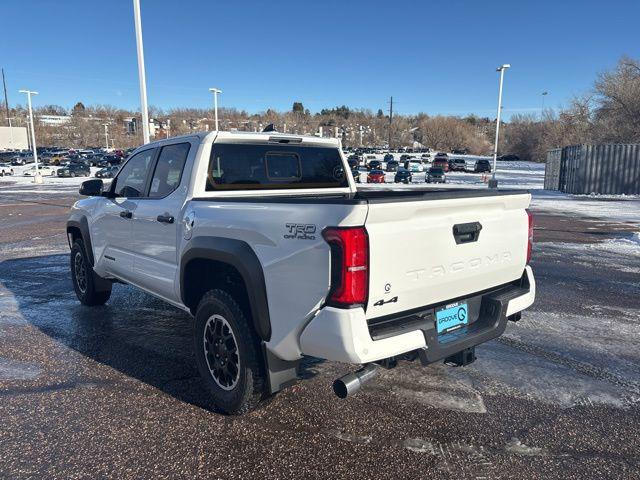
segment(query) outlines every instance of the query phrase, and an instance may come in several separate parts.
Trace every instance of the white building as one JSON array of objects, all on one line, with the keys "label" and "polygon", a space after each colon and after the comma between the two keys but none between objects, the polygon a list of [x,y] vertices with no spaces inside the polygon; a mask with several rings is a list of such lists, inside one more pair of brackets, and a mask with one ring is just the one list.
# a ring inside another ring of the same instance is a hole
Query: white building
[{"label": "white building", "polygon": [[27,127],[15,127],[0,127],[0,150],[24,150],[28,149],[27,131]]},{"label": "white building", "polygon": [[67,115],[41,115],[37,118],[42,125],[57,126],[64,125],[71,121],[71,116]]}]

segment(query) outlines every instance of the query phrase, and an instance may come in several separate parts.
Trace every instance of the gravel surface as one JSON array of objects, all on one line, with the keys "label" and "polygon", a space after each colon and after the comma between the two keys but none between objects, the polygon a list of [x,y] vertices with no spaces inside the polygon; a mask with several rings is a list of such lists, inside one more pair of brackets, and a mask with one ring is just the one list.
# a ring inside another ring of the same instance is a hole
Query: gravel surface
[{"label": "gravel surface", "polygon": [[0,195],[0,472],[0,478],[335,478],[502,478],[621,479],[640,478],[640,250],[633,245],[634,226],[567,215],[537,213],[533,267],[538,281],[538,300],[516,325],[510,323],[504,336],[477,348],[478,362],[461,369],[439,364],[424,368],[415,363],[403,363],[396,369],[384,372],[357,395],[345,401],[334,397],[330,382],[353,367],[309,358],[304,361],[301,381],[242,419],[213,412],[194,366],[190,316],[126,285],[116,285],[107,307],[83,308],[75,298],[69,276],[64,221],[75,195],[67,191],[39,194],[37,190]]}]

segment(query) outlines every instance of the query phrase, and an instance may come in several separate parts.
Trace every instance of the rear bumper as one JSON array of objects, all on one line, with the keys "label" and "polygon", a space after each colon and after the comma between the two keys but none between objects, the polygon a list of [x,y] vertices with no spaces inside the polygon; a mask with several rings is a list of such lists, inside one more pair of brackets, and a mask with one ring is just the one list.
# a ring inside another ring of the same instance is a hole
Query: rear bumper
[{"label": "rear bumper", "polygon": [[397,356],[420,349],[424,350],[428,362],[436,362],[467,348],[475,346],[497,337],[504,332],[509,317],[529,307],[535,299],[535,282],[531,268],[527,266],[519,285],[513,284],[471,297],[467,301],[473,302],[478,311],[477,318],[467,326],[445,335],[438,336],[435,329],[434,315],[435,305],[418,312],[403,314],[376,324],[368,324],[363,308],[345,309],[324,307],[302,332],[300,339],[301,350],[304,354],[339,362],[362,364]]}]

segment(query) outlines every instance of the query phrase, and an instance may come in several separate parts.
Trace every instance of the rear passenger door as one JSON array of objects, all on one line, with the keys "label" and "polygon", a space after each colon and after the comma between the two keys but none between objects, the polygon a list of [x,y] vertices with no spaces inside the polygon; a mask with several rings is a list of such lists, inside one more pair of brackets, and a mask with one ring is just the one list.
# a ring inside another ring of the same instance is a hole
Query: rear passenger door
[{"label": "rear passenger door", "polygon": [[154,163],[148,189],[144,197],[137,199],[132,221],[133,228],[132,243],[135,253],[133,272],[133,282],[142,287],[169,300],[179,301],[175,287],[178,261],[177,254],[177,244],[180,231],[179,221],[186,197],[188,179],[183,173],[190,152],[195,155],[195,149],[189,141],[181,141],[180,143],[168,144],[161,147]]}]

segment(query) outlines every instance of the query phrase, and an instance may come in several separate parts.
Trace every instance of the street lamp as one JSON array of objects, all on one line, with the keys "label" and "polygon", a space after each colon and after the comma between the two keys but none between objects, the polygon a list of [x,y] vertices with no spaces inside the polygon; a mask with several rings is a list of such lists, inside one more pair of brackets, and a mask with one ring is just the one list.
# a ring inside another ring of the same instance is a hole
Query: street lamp
[{"label": "street lamp", "polygon": [[218,131],[219,130],[218,119],[218,94],[222,94],[222,90],[215,88],[209,88],[209,91],[213,93],[214,97],[214,110],[215,126],[215,130]]},{"label": "street lamp", "polygon": [[38,95],[38,92],[27,90],[19,90],[19,93],[23,93],[27,95],[28,103],[29,116],[29,120],[31,127],[31,136],[32,148],[36,171],[34,177],[34,182],[39,184],[44,183],[39,169],[37,154],[37,150],[35,140],[35,135],[33,119],[32,108],[31,95]]},{"label": "street lamp", "polygon": [[10,141],[11,149],[13,149],[14,138],[13,137],[13,133],[11,121],[15,117],[7,117],[8,122],[9,126],[10,136]]},{"label": "street lamp", "polygon": [[104,127],[105,131],[105,138],[106,152],[109,148],[108,131],[108,129],[109,124],[107,123],[101,125],[105,126]]},{"label": "street lamp", "polygon": [[488,184],[489,188],[497,188],[498,182],[496,179],[497,155],[498,151],[499,135],[500,122],[502,106],[502,97],[503,85],[504,73],[506,69],[510,68],[510,64],[504,64],[495,70],[500,72],[499,92],[497,114],[495,141],[493,160],[493,168],[492,177]]},{"label": "street lamp", "polygon": [[143,134],[143,138],[144,144],[149,143],[150,139],[148,110],[146,84],[146,78],[144,60],[144,53],[140,9],[140,0],[133,0],[134,15],[134,19],[136,35],[137,53],[139,77],[139,81]]}]

